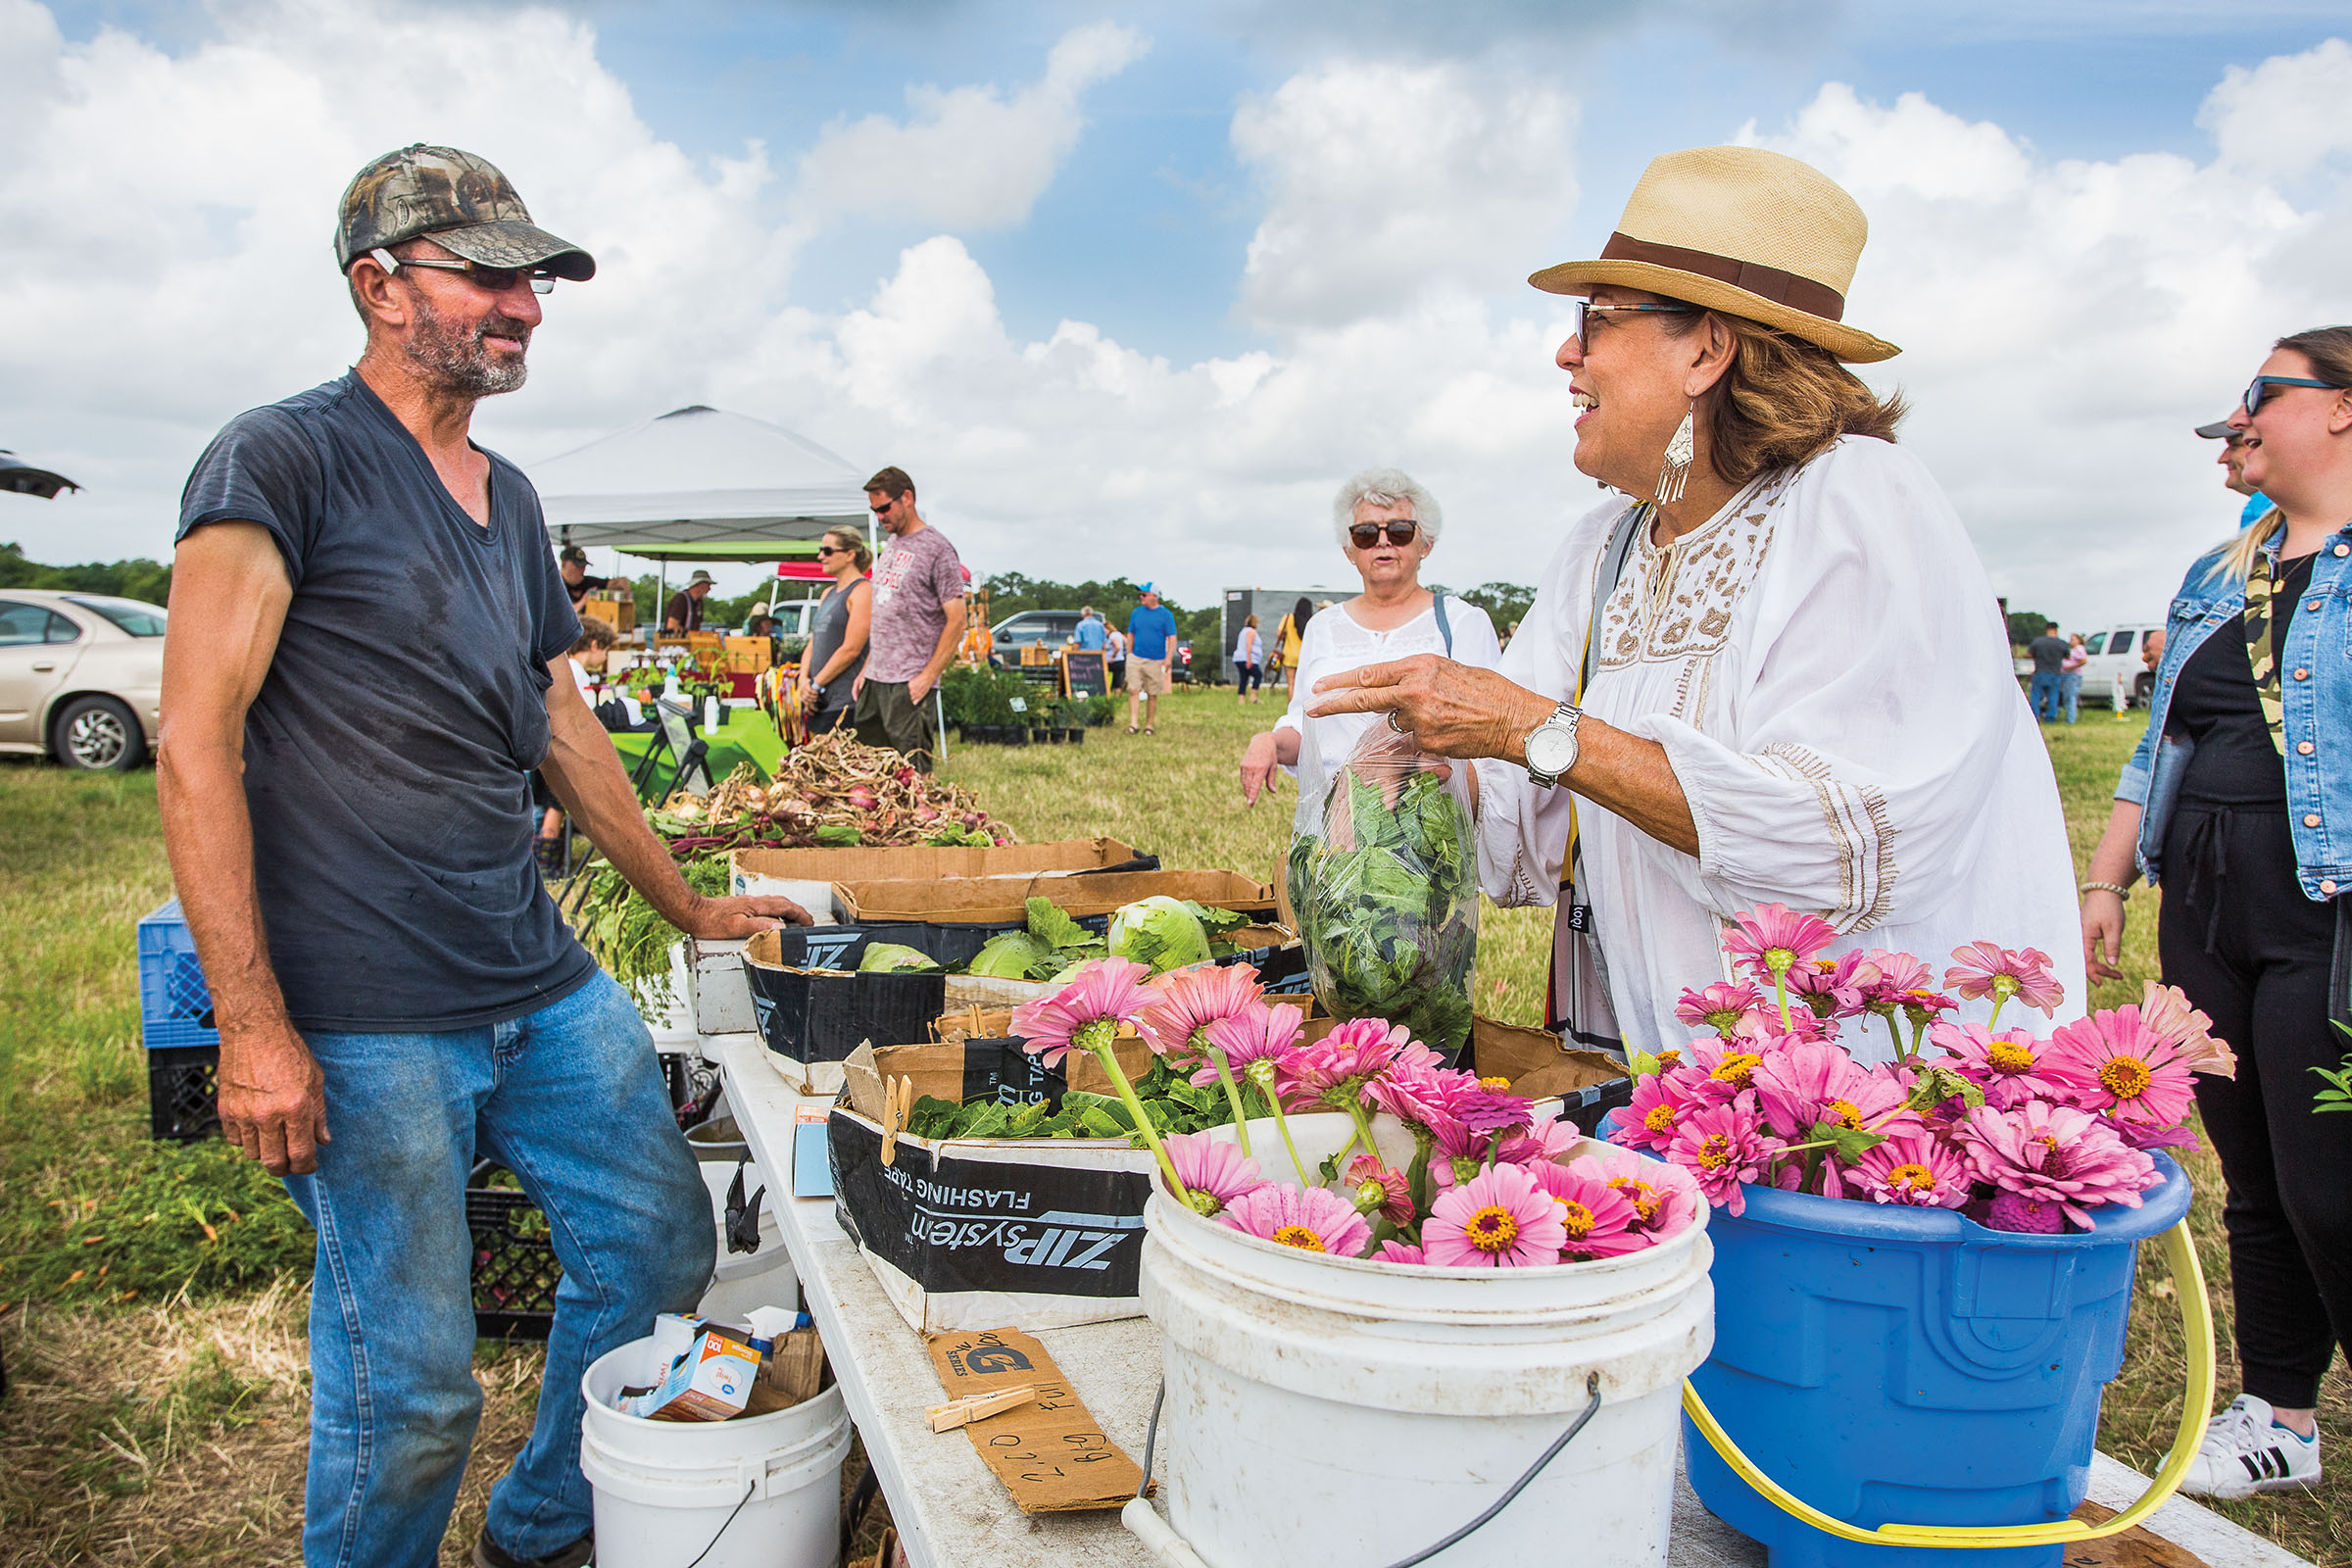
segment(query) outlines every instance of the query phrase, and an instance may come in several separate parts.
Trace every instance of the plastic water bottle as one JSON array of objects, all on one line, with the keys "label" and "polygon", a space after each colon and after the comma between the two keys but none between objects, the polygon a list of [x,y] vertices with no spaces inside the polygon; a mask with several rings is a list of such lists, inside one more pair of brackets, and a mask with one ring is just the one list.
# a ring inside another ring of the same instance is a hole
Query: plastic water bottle
[{"label": "plastic water bottle", "polygon": [[714,729],[720,726],[720,705],[716,696],[706,696],[705,703],[704,728]]}]

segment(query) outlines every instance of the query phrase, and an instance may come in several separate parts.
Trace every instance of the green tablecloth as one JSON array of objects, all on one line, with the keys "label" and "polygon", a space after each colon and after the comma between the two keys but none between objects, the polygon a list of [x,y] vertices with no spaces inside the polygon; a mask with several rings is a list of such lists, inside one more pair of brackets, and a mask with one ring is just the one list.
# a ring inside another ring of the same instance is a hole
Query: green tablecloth
[{"label": "green tablecloth", "polygon": [[[713,730],[695,724],[695,733],[708,743],[707,766],[713,782],[724,780],[741,762],[752,762],[763,778],[773,777],[787,751],[771,720],[757,707],[724,710],[722,725]],[[659,749],[659,738],[651,732],[622,732],[612,737],[624,768],[633,775],[649,749]],[[643,792],[648,799],[659,799],[667,789],[676,761],[665,754],[657,765],[651,786]]]}]

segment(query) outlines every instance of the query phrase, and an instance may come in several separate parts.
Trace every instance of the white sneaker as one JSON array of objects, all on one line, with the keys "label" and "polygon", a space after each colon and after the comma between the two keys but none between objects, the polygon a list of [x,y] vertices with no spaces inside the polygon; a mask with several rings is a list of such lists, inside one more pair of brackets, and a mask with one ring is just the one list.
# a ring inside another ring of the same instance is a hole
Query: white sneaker
[{"label": "white sneaker", "polygon": [[2264,1492],[2316,1486],[2322,1474],[2317,1434],[2305,1439],[2275,1423],[2273,1407],[2262,1399],[2243,1393],[2209,1422],[2203,1442],[2180,1486],[2183,1493],[2221,1499],[2243,1499]]}]

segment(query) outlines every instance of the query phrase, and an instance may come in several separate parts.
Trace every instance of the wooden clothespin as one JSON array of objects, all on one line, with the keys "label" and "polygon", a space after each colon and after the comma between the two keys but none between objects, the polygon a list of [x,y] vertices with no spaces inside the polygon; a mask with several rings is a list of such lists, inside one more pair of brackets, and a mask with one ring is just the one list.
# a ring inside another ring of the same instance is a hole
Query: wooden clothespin
[{"label": "wooden clothespin", "polygon": [[1022,1384],[995,1391],[969,1396],[926,1409],[926,1416],[933,1434],[942,1434],[1032,1401],[1037,1397],[1037,1385]]},{"label": "wooden clothespin", "polygon": [[898,1136],[909,1121],[913,1095],[913,1082],[910,1076],[885,1078],[885,1101],[882,1121],[883,1136],[880,1152],[881,1164],[888,1166],[894,1163]]}]

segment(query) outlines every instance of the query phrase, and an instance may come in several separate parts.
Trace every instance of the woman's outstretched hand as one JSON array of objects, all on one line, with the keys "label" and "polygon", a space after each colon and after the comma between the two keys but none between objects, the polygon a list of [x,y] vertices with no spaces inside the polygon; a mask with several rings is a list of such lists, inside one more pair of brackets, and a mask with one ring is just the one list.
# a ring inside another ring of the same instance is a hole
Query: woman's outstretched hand
[{"label": "woman's outstretched hand", "polygon": [[1459,759],[1494,758],[1524,762],[1523,739],[1552,714],[1558,704],[1521,687],[1496,672],[1465,665],[1434,655],[1421,655],[1365,666],[1317,680],[1307,713],[1316,717],[1348,712],[1391,713],[1424,753]]}]

